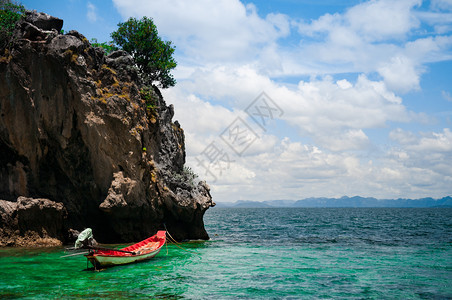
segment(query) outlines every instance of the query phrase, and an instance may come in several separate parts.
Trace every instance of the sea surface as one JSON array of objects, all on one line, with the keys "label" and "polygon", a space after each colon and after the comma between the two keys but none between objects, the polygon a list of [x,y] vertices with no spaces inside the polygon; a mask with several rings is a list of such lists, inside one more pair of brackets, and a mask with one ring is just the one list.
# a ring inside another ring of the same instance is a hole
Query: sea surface
[{"label": "sea surface", "polygon": [[65,248],[35,249],[0,249],[0,298],[28,298],[32,299],[65,298],[111,298],[216,299],[452,299],[452,208],[212,208],[205,213],[205,226],[211,237],[210,241],[184,243],[163,248],[159,255],[147,262],[110,268],[100,272],[86,270],[86,259],[82,256],[62,257]]}]

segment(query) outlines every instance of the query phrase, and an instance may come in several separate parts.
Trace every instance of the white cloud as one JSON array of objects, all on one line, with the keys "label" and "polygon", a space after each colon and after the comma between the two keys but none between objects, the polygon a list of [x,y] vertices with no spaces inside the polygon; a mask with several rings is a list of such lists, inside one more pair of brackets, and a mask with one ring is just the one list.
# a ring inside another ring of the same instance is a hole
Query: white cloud
[{"label": "white cloud", "polygon": [[414,7],[421,4],[421,0],[400,0],[396,1],[390,0],[382,0],[378,1],[368,1],[355,6],[349,9],[344,16],[346,24],[367,41],[378,41],[396,38],[404,38],[413,28],[417,28],[420,23],[411,12]]},{"label": "white cloud", "polygon": [[308,135],[323,147],[336,151],[358,149],[363,149],[370,146],[368,138],[362,129],[383,128],[390,121],[408,121],[410,117],[402,103],[401,99],[387,89],[384,83],[369,80],[363,75],[358,77],[357,81],[353,86],[351,83],[342,81],[335,83],[327,77],[320,81],[300,82],[298,90],[287,94],[284,99],[292,99],[290,108],[290,103],[284,104],[288,112],[284,118],[291,124],[298,127],[303,135]]},{"label": "white cloud", "polygon": [[407,145],[415,143],[417,140],[416,136],[412,133],[411,132],[407,132],[399,128],[396,129],[391,131],[389,135],[390,138],[395,141],[403,145]]},{"label": "white cloud", "polygon": [[345,90],[346,89],[352,88],[353,86],[350,82],[345,79],[341,79],[343,80],[338,80],[336,83],[338,87]]},{"label": "white cloud", "polygon": [[416,70],[414,63],[408,58],[403,56],[401,57],[393,57],[390,62],[388,62],[378,69],[379,74],[383,77],[386,84],[392,90],[404,93],[413,90],[420,90],[420,72]]},{"label": "white cloud", "polygon": [[[426,196],[441,197],[451,191],[446,188],[452,184],[451,171],[446,161],[438,157],[437,153],[430,152],[421,162],[419,156],[410,157],[411,150],[399,150],[391,149],[386,157],[380,159],[378,163],[362,158],[355,154],[345,152],[337,153],[331,153],[312,146],[292,141],[287,138],[282,140],[273,152],[267,152],[244,159],[235,157],[234,167],[229,171],[223,174],[212,187],[212,193],[218,201],[233,201],[239,199],[250,199],[261,200],[289,198],[294,199],[316,196],[339,197],[343,195],[368,195],[382,198],[391,197],[412,197],[416,198]],[[433,163],[433,167],[428,166]]]},{"label": "white cloud", "polygon": [[[374,42],[389,39],[397,39],[404,38],[413,28],[417,28],[420,23],[418,19],[413,16],[412,9],[421,4],[421,0],[401,0],[397,1],[385,0],[380,0],[376,1],[369,1],[362,3],[350,8],[343,14],[326,14],[308,24],[304,23],[299,24],[299,33],[312,35],[319,34],[327,34],[331,40],[341,42],[346,41],[344,45],[360,45],[360,41],[369,42]],[[338,34],[341,38],[335,38]]]},{"label": "white cloud", "polygon": [[434,132],[424,133],[420,136],[418,136],[411,132],[403,130],[399,128],[391,131],[390,136],[393,140],[399,143],[412,149],[429,150],[438,151],[442,150],[447,151],[452,151],[452,134],[449,128],[445,128],[442,133],[438,133]]},{"label": "white cloud", "polygon": [[[421,137],[414,139],[413,138],[407,143],[406,139],[398,140],[400,142],[405,142],[404,144],[407,149],[413,151],[417,153],[421,153],[422,157],[425,154],[429,155],[435,153],[447,153],[452,156],[452,133],[449,128],[445,128],[442,132],[437,133],[437,132],[424,133]],[[405,133],[412,137],[414,135],[411,133]],[[452,175],[452,169],[451,172]]]},{"label": "white cloud", "polygon": [[[451,135],[450,130],[445,130],[440,133],[431,133],[426,137],[409,138],[411,144],[389,149],[385,156],[375,162],[352,153],[346,152],[334,153],[322,150],[314,146],[306,145],[299,142],[294,142],[287,138],[283,139],[273,152],[268,152],[242,159],[238,158],[235,163],[242,166],[237,174],[229,173],[225,176],[220,177],[213,187],[213,193],[219,201],[233,201],[239,199],[252,199],[261,200],[289,198],[294,199],[316,196],[339,197],[343,195],[367,195],[381,198],[394,197],[410,197],[417,198],[425,196],[441,197],[451,192],[448,187],[452,186],[452,171],[449,163],[452,158]],[[244,179],[236,181],[232,181],[231,177]],[[251,169],[254,176],[246,176]],[[420,151],[416,147],[420,147],[424,149]]]},{"label": "white cloud", "polygon": [[[320,146],[336,151],[369,148],[371,144],[363,129],[382,128],[390,121],[407,122],[411,117],[402,104],[402,100],[386,88],[384,82],[372,81],[363,75],[358,77],[357,82],[353,84],[346,80],[335,82],[329,77],[308,82],[301,81],[298,85],[290,88],[276,83],[247,66],[237,69],[221,67],[192,73],[191,80],[185,80],[172,89],[165,93],[166,99],[176,106],[176,118],[181,120],[182,127],[187,127],[187,131],[193,130],[202,134],[209,130],[218,136],[238,115],[246,120],[246,115],[243,111],[255,98],[261,91],[265,91],[281,108],[284,112],[283,119],[291,126],[298,129],[302,136],[307,136],[316,141]],[[234,111],[228,110],[221,106],[213,106],[207,102],[211,97],[238,108]],[[187,97],[182,95],[197,95]]]},{"label": "white cloud", "polygon": [[349,129],[348,131],[335,133],[328,135],[323,135],[315,139],[319,143],[317,144],[323,145],[327,149],[334,151],[356,150],[361,149],[368,149],[370,145],[369,139],[365,133],[360,129]]},{"label": "white cloud", "polygon": [[452,0],[431,0],[431,6],[433,9],[440,10],[447,10],[452,11]]},{"label": "white cloud", "polygon": [[169,36],[186,58],[194,62],[202,61],[205,63],[217,61],[248,61],[255,58],[262,48],[272,45],[278,38],[286,36],[289,32],[289,22],[286,16],[279,14],[269,14],[266,19],[259,18],[254,5],[245,5],[237,0],[205,0],[189,2],[182,0],[155,0],[151,1],[139,0],[132,1],[126,0],[114,0],[115,5],[125,19],[131,16],[140,17],[146,15],[153,18],[160,32],[165,36]]},{"label": "white cloud", "polygon": [[[292,88],[276,83],[246,66],[242,71],[222,68],[197,72],[193,77],[172,89],[164,91],[167,100],[176,103],[176,118],[180,120],[187,133],[188,163],[203,177],[212,181],[195,159],[211,141],[217,141],[224,151],[228,152],[232,161],[229,168],[225,169],[212,185],[212,193],[217,201],[232,201],[238,199],[269,199],[290,198],[294,199],[311,196],[369,195],[377,197],[442,196],[447,192],[444,188],[452,179],[445,170],[451,137],[450,129],[438,134],[430,133],[419,139],[415,134],[398,129],[391,132],[390,137],[401,146],[389,149],[381,158],[376,157],[373,162],[365,158],[373,143],[363,130],[385,127],[387,122],[408,121],[413,117],[402,104],[402,99],[387,89],[384,82],[372,81],[361,75],[354,84],[346,79],[335,82],[329,77],[303,82]],[[243,110],[253,99],[261,86],[284,111],[283,119],[301,132],[301,136],[310,138],[314,143],[310,145],[292,141],[283,135],[279,137],[259,132],[259,138],[240,158],[217,137],[237,116],[247,119]],[[242,109],[230,110],[220,105],[212,105],[207,100],[215,95],[219,99],[230,99],[230,103]],[[192,95],[186,98],[178,97],[187,93]],[[432,186],[438,189],[432,195]]]},{"label": "white cloud", "polygon": [[[418,12],[420,1],[392,1],[381,0],[377,1],[368,1],[352,7],[343,14],[327,14],[310,22],[301,22],[298,26],[301,42],[298,49],[282,62],[286,72],[294,74],[315,73],[378,72],[384,79],[389,88],[402,93],[420,89],[420,77],[425,72],[424,63],[446,60],[451,58],[450,49],[452,40],[450,36],[431,36],[412,39],[413,33],[420,30],[421,21],[426,21],[436,28],[436,33],[446,33],[452,28],[452,19],[449,14],[442,13]],[[304,57],[309,57],[308,63],[302,61]]]},{"label": "white cloud", "polygon": [[90,22],[96,22],[98,18],[97,13],[97,9],[95,5],[90,2],[88,2],[87,5],[87,17]]},{"label": "white cloud", "polygon": [[442,93],[443,98],[450,102],[452,102],[452,97],[449,92],[447,92],[443,90],[441,93]]},{"label": "white cloud", "polygon": [[452,161],[452,133],[449,128],[445,128],[442,132],[430,132],[417,135],[411,132],[398,129],[391,132],[391,138],[398,142],[402,150],[396,150],[391,154],[397,158],[402,155],[404,159],[399,159],[392,164],[402,170],[406,170],[405,179],[414,181],[413,185],[419,190],[423,190],[425,194],[434,187],[444,191],[442,193],[451,193],[448,187],[452,186],[452,170],[450,167],[450,161]]},{"label": "white cloud", "polygon": [[406,43],[404,50],[406,56],[408,56],[412,61],[416,61],[419,66],[424,63],[437,62],[452,59],[452,55],[450,52],[450,48],[452,45],[452,36],[436,36],[434,37],[420,38],[414,41]]}]

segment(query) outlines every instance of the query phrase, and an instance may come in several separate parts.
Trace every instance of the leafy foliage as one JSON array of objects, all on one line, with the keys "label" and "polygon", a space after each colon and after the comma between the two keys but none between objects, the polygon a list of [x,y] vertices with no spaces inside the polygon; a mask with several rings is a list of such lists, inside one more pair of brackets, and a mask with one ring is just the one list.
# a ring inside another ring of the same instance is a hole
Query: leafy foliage
[{"label": "leafy foliage", "polygon": [[91,39],[91,45],[94,47],[98,47],[104,49],[106,55],[110,54],[110,53],[119,49],[117,46],[115,46],[113,42],[105,42],[99,43],[97,39],[96,38],[92,38],[94,39]]},{"label": "leafy foliage", "polygon": [[199,177],[198,176],[190,167],[184,166],[182,171],[180,174],[176,173],[172,174],[172,179],[177,182],[183,182],[187,184],[192,187],[195,187],[195,179]]},{"label": "leafy foliage", "polygon": [[194,185],[194,180],[199,177],[198,176],[190,167],[186,166],[184,166],[183,171],[183,175],[188,181],[193,187]]},{"label": "leafy foliage", "polygon": [[25,7],[20,4],[16,4],[15,2],[11,2],[11,0],[0,0],[0,49],[6,48],[8,46],[16,24],[25,13]]},{"label": "leafy foliage", "polygon": [[118,24],[119,29],[111,34],[114,42],[132,55],[140,71],[143,80],[148,84],[158,83],[159,87],[166,88],[174,86],[176,82],[170,71],[175,68],[177,64],[172,56],[175,49],[170,41],[163,41],[158,35],[157,29],[151,18],[144,17],[140,20],[131,17],[126,22]]},{"label": "leafy foliage", "polygon": [[155,100],[151,91],[148,87],[146,87],[140,90],[140,95],[143,100],[145,100],[146,108],[148,112],[152,112],[156,109],[157,105],[156,100]]}]

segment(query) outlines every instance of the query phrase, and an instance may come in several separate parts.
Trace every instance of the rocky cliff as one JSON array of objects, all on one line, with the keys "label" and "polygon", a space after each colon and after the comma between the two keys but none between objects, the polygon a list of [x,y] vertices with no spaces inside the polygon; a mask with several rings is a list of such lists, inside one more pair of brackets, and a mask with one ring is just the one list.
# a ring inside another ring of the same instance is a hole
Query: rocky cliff
[{"label": "rocky cliff", "polygon": [[166,105],[157,87],[147,88],[142,84],[132,57],[122,50],[106,56],[100,48],[93,48],[85,37],[76,31],[60,34],[63,21],[41,13],[27,12],[26,17],[17,25],[12,46],[0,52],[0,200],[0,241],[0,245],[13,245],[30,244],[37,237],[53,241],[67,242],[71,231],[92,227],[99,242],[127,242],[140,240],[153,234],[165,224],[175,239],[208,239],[203,222],[204,211],[213,205],[208,186],[203,180],[195,184],[184,166],[185,160],[184,132],[177,121],[173,122],[174,107]]}]

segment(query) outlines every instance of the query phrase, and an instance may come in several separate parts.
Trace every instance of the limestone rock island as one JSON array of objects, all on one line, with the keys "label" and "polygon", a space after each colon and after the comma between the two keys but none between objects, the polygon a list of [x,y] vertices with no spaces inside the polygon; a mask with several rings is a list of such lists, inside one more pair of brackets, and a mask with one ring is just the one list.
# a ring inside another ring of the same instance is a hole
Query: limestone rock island
[{"label": "limestone rock island", "polygon": [[203,221],[204,212],[214,204],[205,181],[194,182],[185,165],[184,132],[177,121],[173,122],[174,107],[167,106],[157,87],[148,88],[142,83],[132,57],[121,49],[106,56],[102,49],[93,47],[83,35],[75,31],[61,34],[62,20],[45,14],[27,11],[24,18],[17,24],[12,45],[0,52],[0,200],[0,246],[56,245],[70,241],[72,233],[91,226],[97,240],[104,243],[138,241],[150,236],[165,225],[175,239],[209,239]]}]

